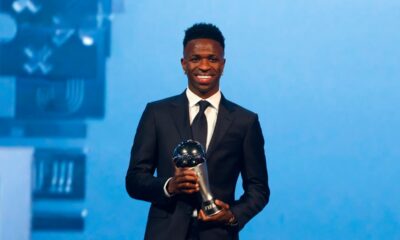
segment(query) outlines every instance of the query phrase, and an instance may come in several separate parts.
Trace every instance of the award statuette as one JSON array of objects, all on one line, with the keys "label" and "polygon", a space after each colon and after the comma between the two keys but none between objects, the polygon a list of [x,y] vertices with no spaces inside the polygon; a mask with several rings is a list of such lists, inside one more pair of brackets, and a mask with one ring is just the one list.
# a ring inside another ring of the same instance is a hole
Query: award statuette
[{"label": "award statuette", "polygon": [[202,202],[201,207],[203,211],[207,216],[211,216],[221,211],[221,208],[217,206],[210,190],[205,153],[204,149],[199,142],[192,140],[186,140],[177,145],[173,153],[173,160],[177,168],[190,168],[194,170],[198,177]]}]

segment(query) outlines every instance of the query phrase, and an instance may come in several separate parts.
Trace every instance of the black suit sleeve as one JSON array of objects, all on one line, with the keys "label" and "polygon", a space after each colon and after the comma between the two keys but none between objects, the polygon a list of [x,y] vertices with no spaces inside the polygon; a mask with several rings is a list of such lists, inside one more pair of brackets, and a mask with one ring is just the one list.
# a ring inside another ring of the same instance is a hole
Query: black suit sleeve
[{"label": "black suit sleeve", "polygon": [[172,200],[166,196],[163,188],[165,183],[168,178],[164,178],[153,176],[157,165],[158,158],[157,149],[157,136],[156,127],[157,129],[155,118],[150,104],[148,104],[143,113],[138,126],[131,151],[131,154],[129,166],[126,177],[126,189],[129,195],[134,198],[147,201],[158,204],[167,204]]},{"label": "black suit sleeve", "polygon": [[264,150],[264,140],[259,122],[256,116],[250,125],[245,136],[243,143],[243,163],[241,172],[243,183],[244,194],[232,205],[231,210],[237,219],[238,221],[238,226],[239,230],[243,228],[246,223],[259,212],[262,210],[269,200],[270,191],[268,185],[268,178],[265,153]]}]

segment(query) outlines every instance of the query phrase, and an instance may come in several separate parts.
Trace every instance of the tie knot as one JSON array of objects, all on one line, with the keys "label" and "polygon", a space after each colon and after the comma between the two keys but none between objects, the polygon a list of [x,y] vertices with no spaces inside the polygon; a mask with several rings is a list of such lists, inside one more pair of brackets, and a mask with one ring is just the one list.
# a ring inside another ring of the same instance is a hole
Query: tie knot
[{"label": "tie knot", "polygon": [[204,113],[204,112],[208,106],[209,107],[211,105],[208,101],[204,100],[202,100],[198,102],[199,108],[199,113]]}]

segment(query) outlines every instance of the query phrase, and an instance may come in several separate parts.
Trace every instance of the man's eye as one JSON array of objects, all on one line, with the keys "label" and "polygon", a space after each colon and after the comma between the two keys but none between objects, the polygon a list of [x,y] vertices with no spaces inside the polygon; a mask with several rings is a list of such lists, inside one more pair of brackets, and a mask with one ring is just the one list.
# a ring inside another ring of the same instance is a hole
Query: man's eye
[{"label": "man's eye", "polygon": [[189,60],[192,62],[198,62],[201,60],[199,58],[195,57],[194,57]]},{"label": "man's eye", "polygon": [[211,62],[217,62],[218,60],[218,58],[214,57],[210,57],[209,60]]}]

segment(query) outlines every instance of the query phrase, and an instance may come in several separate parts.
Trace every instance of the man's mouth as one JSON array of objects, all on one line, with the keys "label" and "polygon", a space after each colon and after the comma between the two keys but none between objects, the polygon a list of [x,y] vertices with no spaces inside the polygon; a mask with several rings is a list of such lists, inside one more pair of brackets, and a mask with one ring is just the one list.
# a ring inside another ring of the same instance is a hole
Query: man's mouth
[{"label": "man's mouth", "polygon": [[198,83],[201,84],[209,84],[211,81],[213,76],[211,75],[195,75],[196,78]]},{"label": "man's mouth", "polygon": [[211,79],[212,76],[210,75],[196,75],[197,78],[204,80]]}]

